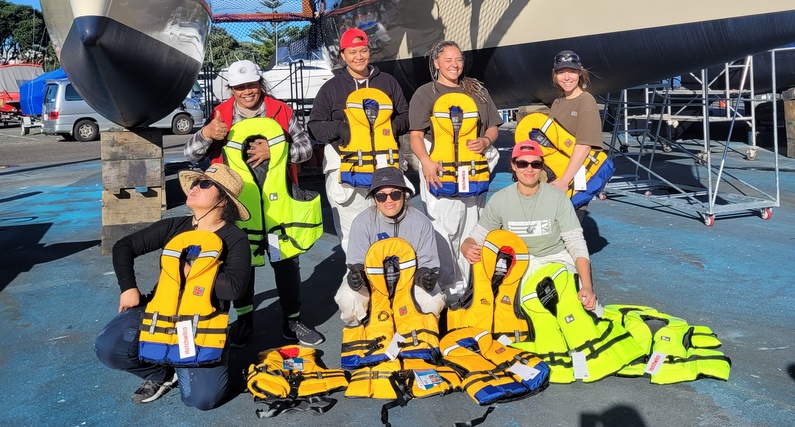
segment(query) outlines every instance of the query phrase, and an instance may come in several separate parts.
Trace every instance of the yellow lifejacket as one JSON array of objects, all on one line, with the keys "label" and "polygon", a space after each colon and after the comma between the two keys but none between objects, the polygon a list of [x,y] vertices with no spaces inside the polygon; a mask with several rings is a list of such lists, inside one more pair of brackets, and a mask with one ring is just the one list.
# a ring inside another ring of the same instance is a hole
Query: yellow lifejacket
[{"label": "yellow lifejacket", "polygon": [[473,399],[481,405],[513,400],[540,392],[548,386],[549,367],[540,359],[531,353],[508,347],[493,339],[490,332],[477,328],[467,327],[451,331],[441,339],[440,348],[444,363],[458,371],[462,378],[461,387]]},{"label": "yellow lifejacket", "polygon": [[[357,398],[398,399],[398,391],[410,398],[422,398],[439,395],[444,395],[459,389],[460,385],[460,379],[456,371],[449,367],[434,364],[422,359],[397,359],[385,361],[371,367],[363,367],[354,371],[351,376],[350,384],[345,394],[346,397]],[[438,375],[440,382],[428,388],[422,388],[415,379],[416,374],[431,371]]]},{"label": "yellow lifejacket", "polygon": [[654,352],[661,353],[666,356],[658,361],[661,365],[656,373],[650,375],[652,384],[668,384],[699,379],[706,377],[727,381],[730,374],[731,360],[721,352],[714,349],[722,346],[716,335],[708,326],[691,326],[683,319],[666,314],[649,307],[625,305],[607,305],[605,309],[605,317],[611,318],[614,322],[623,324],[635,340],[646,353],[641,363],[631,366],[632,369],[622,370],[620,374],[636,376],[643,375],[647,362]]},{"label": "yellow lifejacket", "polygon": [[[178,234],[165,245],[161,257],[161,273],[153,297],[147,304],[139,332],[139,360],[159,364],[181,366],[196,366],[220,362],[225,347],[228,316],[226,310],[213,304],[213,286],[221,263],[219,258],[224,246],[221,240],[214,232],[194,230]],[[192,264],[187,277],[183,277],[183,269],[186,262]],[[192,348],[195,355],[182,357],[180,351],[181,345],[186,355]]]},{"label": "yellow lifejacket", "polygon": [[[250,220],[237,222],[238,226],[248,234],[252,252],[252,265],[259,266],[264,264],[266,251],[273,262],[294,257],[307,251],[323,233],[322,223],[321,200],[317,192],[305,190],[289,182],[287,171],[289,148],[282,128],[275,120],[265,117],[243,119],[231,127],[228,134],[228,143],[223,147],[225,162],[243,178],[244,186],[239,199],[248,209],[251,214]],[[249,143],[258,138],[266,139],[270,147],[270,157],[264,182],[260,187],[254,173],[246,162]]]},{"label": "yellow lifejacket", "polygon": [[[489,179],[489,168],[485,155],[473,152],[467,146],[467,141],[478,139],[478,110],[475,101],[467,95],[462,93],[448,93],[441,96],[435,101],[431,118],[434,140],[429,155],[431,159],[443,167],[440,178],[442,184],[440,188],[431,187],[430,191],[434,196],[463,197],[477,195],[488,191]],[[462,178],[459,174],[459,168],[464,168],[468,171],[469,191],[459,191],[459,182]]]},{"label": "yellow lifejacket", "polygon": [[453,329],[470,326],[491,331],[494,338],[504,335],[513,342],[524,341],[528,336],[528,320],[520,305],[519,284],[527,269],[529,261],[528,247],[517,235],[509,231],[497,229],[490,232],[482,245],[481,260],[473,266],[473,286],[469,287],[462,298],[464,302],[461,307],[450,307],[447,312],[448,329]]},{"label": "yellow lifejacket", "polygon": [[348,96],[344,112],[350,127],[350,140],[338,147],[341,162],[339,178],[341,183],[349,184],[355,187],[370,187],[372,180],[372,174],[377,168],[386,167],[399,167],[399,147],[392,129],[391,120],[393,112],[393,103],[387,94],[377,88],[362,88],[354,91]]},{"label": "yellow lifejacket", "polygon": [[[621,325],[606,319],[600,319],[590,312],[586,311],[577,297],[579,283],[576,275],[569,272],[563,264],[551,263],[541,267],[526,280],[522,287],[522,305],[530,319],[533,330],[529,342],[516,343],[512,346],[533,351],[546,360],[548,353],[560,357],[564,350],[560,346],[560,338],[556,336],[561,334],[569,351],[580,353],[584,356],[588,372],[583,382],[592,382],[614,374],[635,360],[644,356],[644,352]],[[569,370],[567,365],[561,364],[564,368],[556,380],[569,383],[573,378],[558,378],[575,372]],[[557,326],[550,321],[549,315],[554,316]],[[543,330],[538,328],[536,324],[544,326]],[[555,372],[556,366],[550,365]]]},{"label": "yellow lifejacket", "polygon": [[[550,118],[545,113],[529,113],[517,125],[515,132],[515,143],[530,139],[538,142],[544,155],[544,163],[552,173],[550,180],[563,175],[569,163],[576,141],[575,136],[570,133],[554,119]],[[612,161],[604,151],[591,149],[583,164],[585,169],[586,185],[587,189],[583,191],[575,191],[573,182],[569,183],[569,189],[567,194],[576,209],[589,201],[602,190],[614,172],[615,168]]]},{"label": "yellow lifejacket", "polygon": [[385,351],[396,333],[400,334],[406,341],[400,344],[399,358],[417,358],[432,361],[438,357],[438,319],[431,313],[422,313],[413,297],[414,276],[417,266],[416,255],[410,244],[403,239],[394,237],[379,240],[370,247],[365,257],[365,271],[370,287],[370,305],[367,316],[361,325],[343,328],[341,355],[341,366],[345,369],[351,369],[378,364],[389,359]]}]

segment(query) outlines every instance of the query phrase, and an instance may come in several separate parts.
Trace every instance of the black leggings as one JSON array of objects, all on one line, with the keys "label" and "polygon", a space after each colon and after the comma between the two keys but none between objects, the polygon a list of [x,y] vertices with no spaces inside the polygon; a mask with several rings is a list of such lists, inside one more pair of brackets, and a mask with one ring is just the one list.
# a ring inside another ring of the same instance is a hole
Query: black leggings
[{"label": "black leggings", "polygon": [[[284,314],[285,319],[289,317],[292,320],[298,320],[297,316],[300,312],[300,292],[301,280],[299,262],[299,257],[297,256],[292,258],[280,261],[270,263],[274,272],[274,277],[280,304]],[[253,304],[253,299],[255,292],[255,267],[251,267],[251,272],[249,285],[245,295],[241,299],[234,301],[234,308],[246,307]]]}]

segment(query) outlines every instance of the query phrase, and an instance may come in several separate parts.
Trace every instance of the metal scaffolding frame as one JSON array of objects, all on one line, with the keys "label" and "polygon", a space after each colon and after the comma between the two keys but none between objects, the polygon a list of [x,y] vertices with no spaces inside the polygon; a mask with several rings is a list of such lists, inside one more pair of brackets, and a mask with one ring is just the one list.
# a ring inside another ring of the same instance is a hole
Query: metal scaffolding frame
[{"label": "metal scaffolding frame", "polygon": [[[731,148],[730,138],[737,122],[745,122],[750,128],[747,149],[743,157],[750,162],[757,157],[755,105],[777,99],[777,95],[766,95],[759,97],[754,94],[752,56],[740,60],[725,64],[723,71],[713,79],[709,79],[708,70],[701,70],[696,79],[703,85],[700,90],[672,88],[669,83],[649,84],[621,91],[617,100],[605,98],[604,120],[607,127],[611,126],[610,154],[612,158],[621,157],[634,164],[634,173],[613,176],[600,198],[616,196],[642,198],[647,201],[697,215],[708,226],[713,226],[716,217],[757,211],[765,221],[772,217],[772,207],[780,207],[777,114],[775,101],[773,110],[775,164],[774,169],[776,193],[774,197],[726,171],[727,156],[730,151],[740,154],[739,150]],[[676,184],[661,171],[667,161],[654,163],[657,145],[667,154],[675,151],[693,159],[695,171],[707,170],[703,177],[698,172],[696,178],[703,186]],[[683,122],[701,122],[703,131],[703,145],[700,152],[694,152],[683,142],[672,137],[670,132]],[[710,134],[710,124],[719,122],[730,123],[726,141],[713,141]],[[729,71],[734,68],[742,68],[742,76],[738,88],[730,88]],[[775,89],[775,56],[777,50],[772,50],[771,57],[773,84]],[[719,162],[713,162],[713,148],[721,148]],[[642,95],[642,101],[630,101],[627,96],[632,93]],[[719,79],[723,79],[723,89],[714,89]],[[751,105],[750,111],[746,111],[745,105]],[[750,79],[749,88],[744,87]],[[727,186],[733,191],[724,191]],[[639,124],[633,128],[632,123]]]}]

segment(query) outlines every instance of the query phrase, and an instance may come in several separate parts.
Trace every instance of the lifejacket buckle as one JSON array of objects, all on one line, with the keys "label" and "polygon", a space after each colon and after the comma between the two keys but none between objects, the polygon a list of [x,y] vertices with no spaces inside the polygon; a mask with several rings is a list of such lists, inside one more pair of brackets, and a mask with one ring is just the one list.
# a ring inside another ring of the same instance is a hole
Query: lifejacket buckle
[{"label": "lifejacket buckle", "polygon": [[363,166],[362,150],[360,148],[358,151],[357,149],[358,166],[361,167]]},{"label": "lifejacket buckle", "polygon": [[390,147],[388,150],[388,162],[390,165],[395,163],[393,156],[393,149]]},{"label": "lifejacket buckle", "polygon": [[475,176],[476,172],[476,167],[475,160],[471,160],[471,165],[469,173],[471,176]]},{"label": "lifejacket buckle", "polygon": [[444,166],[443,161],[440,160],[438,163],[441,169],[439,170],[437,170],[437,174],[439,177],[443,177],[444,173]]}]

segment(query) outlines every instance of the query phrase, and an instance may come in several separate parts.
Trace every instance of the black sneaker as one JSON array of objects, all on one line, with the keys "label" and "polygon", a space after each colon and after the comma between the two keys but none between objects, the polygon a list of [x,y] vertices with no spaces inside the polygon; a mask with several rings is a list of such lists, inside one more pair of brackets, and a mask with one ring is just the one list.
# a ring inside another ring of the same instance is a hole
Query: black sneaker
[{"label": "black sneaker", "polygon": [[236,348],[244,347],[253,333],[253,320],[248,316],[242,316],[237,319],[235,323],[231,326],[228,334],[228,338],[230,346]]},{"label": "black sneaker", "polygon": [[309,346],[313,346],[318,345],[325,341],[325,337],[314,329],[309,327],[298,321],[289,321],[283,325],[283,338],[292,341],[298,341],[300,345]]},{"label": "black sneaker", "polygon": [[174,373],[172,377],[162,382],[157,382],[150,380],[145,380],[142,384],[134,393],[132,397],[132,401],[139,404],[148,403],[158,399],[159,398],[171,389],[175,387],[178,381],[176,373]]}]

